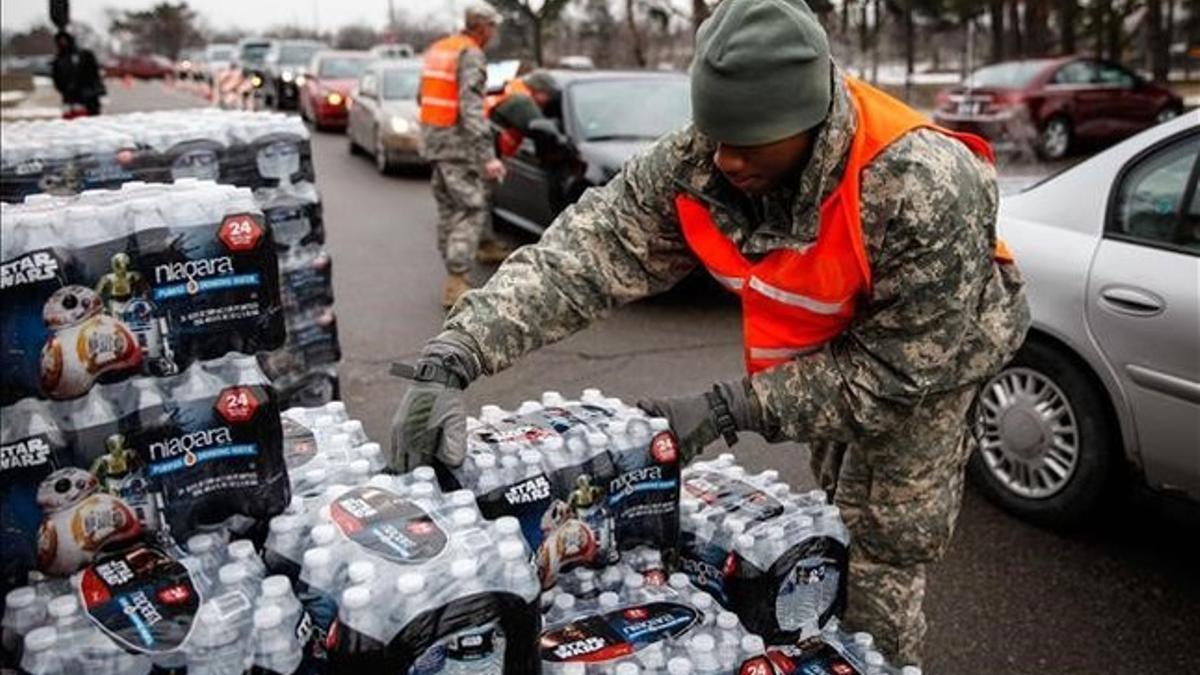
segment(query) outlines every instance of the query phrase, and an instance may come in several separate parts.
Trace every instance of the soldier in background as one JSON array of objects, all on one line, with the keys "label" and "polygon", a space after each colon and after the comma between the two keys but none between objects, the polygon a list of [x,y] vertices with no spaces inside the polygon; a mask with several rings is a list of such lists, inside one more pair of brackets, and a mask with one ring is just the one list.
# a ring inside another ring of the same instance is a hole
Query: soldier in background
[{"label": "soldier in background", "polygon": [[[998,197],[991,148],[979,138],[942,129],[892,97],[843,73],[831,60],[826,33],[804,0],[723,0],[698,32],[691,76],[693,123],[660,139],[604,186],[590,189],[547,229],[538,243],[516,250],[483,288],[467,293],[446,318],[442,333],[427,343],[416,366],[396,363],[392,372],[415,381],[404,394],[393,424],[393,468],[405,470],[421,464],[460,466],[466,449],[463,389],[478,377],[506,369],[525,353],[561,340],[626,303],[667,290],[700,266],[741,299],[746,375],[699,393],[638,403],[651,414],[669,417],[685,463],[720,438],[733,445],[741,432],[755,432],[771,442],[800,441],[811,446],[810,466],[819,485],[831,493],[852,535],[844,629],[873,633],[879,649],[894,663],[918,663],[926,626],[922,608],[928,566],[944,556],[960,508],[965,466],[975,444],[969,427],[976,393],[1017,351],[1030,321],[1020,274],[995,232]],[[773,460],[781,464],[803,461],[797,450],[781,445]]]},{"label": "soldier in background", "polygon": [[[435,42],[425,53],[419,96],[424,155],[432,166],[432,186],[438,213],[438,247],[444,261],[447,273],[442,296],[443,307],[449,309],[470,286],[468,276],[480,251],[480,239],[487,226],[490,200],[487,182],[503,180],[505,167],[495,154],[491,130],[484,114],[487,74],[484,50],[494,36],[501,18],[496,11],[484,4],[466,9],[463,31]],[[504,257],[491,250],[484,250],[484,258]]]},{"label": "soldier in background", "polygon": [[56,55],[52,63],[52,76],[55,87],[61,95],[64,106],[68,109],[67,116],[79,116],[75,109],[82,109],[86,115],[98,115],[101,111],[100,99],[107,93],[100,71],[98,62],[92,50],[78,48],[73,36],[62,30],[55,35]]}]

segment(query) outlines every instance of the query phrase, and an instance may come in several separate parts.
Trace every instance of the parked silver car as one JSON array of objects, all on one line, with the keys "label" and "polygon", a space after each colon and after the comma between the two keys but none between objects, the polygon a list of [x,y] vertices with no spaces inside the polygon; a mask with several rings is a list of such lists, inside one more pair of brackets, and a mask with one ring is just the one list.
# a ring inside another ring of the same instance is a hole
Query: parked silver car
[{"label": "parked silver car", "polygon": [[976,431],[981,445],[971,463],[972,473],[990,497],[1012,512],[1041,523],[1065,525],[1079,522],[1091,512],[1119,478],[1133,475],[1151,488],[1200,500],[1200,191],[1200,110],[1150,129],[1023,192],[1001,199],[998,233],[1013,250],[1027,282],[1034,329],[1012,364],[983,388]]}]

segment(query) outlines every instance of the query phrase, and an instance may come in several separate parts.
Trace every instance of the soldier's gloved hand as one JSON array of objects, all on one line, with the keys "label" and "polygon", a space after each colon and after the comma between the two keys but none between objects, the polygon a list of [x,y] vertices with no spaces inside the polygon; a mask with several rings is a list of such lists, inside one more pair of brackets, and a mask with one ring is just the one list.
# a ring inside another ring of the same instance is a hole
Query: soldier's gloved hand
[{"label": "soldier's gloved hand", "polygon": [[733,446],[738,440],[737,431],[759,431],[761,417],[757,402],[751,391],[747,380],[716,383],[710,391],[694,395],[657,399],[642,399],[637,405],[651,415],[667,418],[680,443],[683,463],[687,464],[713,442],[723,437],[728,445]]},{"label": "soldier's gloved hand", "polygon": [[465,452],[465,412],[462,391],[478,377],[481,371],[479,360],[466,337],[447,331],[426,344],[419,359],[413,364],[396,363],[392,365],[391,373],[412,381],[402,398],[392,424],[392,442],[389,469],[405,473],[418,466],[430,464],[435,460],[453,468],[461,465]]}]

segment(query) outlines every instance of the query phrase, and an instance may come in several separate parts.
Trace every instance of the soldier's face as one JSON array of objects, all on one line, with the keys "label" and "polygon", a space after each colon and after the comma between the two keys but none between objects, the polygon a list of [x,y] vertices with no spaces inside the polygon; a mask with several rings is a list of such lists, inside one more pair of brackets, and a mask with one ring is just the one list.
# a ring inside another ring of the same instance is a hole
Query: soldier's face
[{"label": "soldier's face", "polygon": [[787,181],[798,177],[808,160],[814,136],[811,132],[805,132],[776,142],[754,146],[737,146],[719,143],[714,158],[715,165],[734,186],[745,193],[753,195],[767,193]]}]

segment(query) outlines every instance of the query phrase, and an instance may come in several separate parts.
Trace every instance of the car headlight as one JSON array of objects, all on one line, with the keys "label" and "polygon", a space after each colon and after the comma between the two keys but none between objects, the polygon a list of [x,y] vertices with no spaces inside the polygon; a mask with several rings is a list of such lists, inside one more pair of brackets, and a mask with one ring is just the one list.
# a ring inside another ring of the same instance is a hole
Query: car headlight
[{"label": "car headlight", "polygon": [[258,88],[262,86],[263,82],[262,78],[258,75],[253,75],[251,78],[251,82],[254,87]]},{"label": "car headlight", "polygon": [[302,74],[298,74],[300,75],[296,75],[295,80],[297,86],[304,86],[307,80],[306,76]]},{"label": "car headlight", "polygon": [[335,106],[342,105],[344,98],[340,93],[336,92],[331,92],[326,96],[326,100],[328,104]]},{"label": "car headlight", "polygon": [[294,74],[290,71],[283,71],[281,75],[281,80],[286,83],[292,82],[295,78]]},{"label": "car headlight", "polygon": [[404,134],[409,132],[412,128],[412,124],[408,119],[401,117],[395,116],[390,119],[390,126],[393,132],[397,134]]}]

